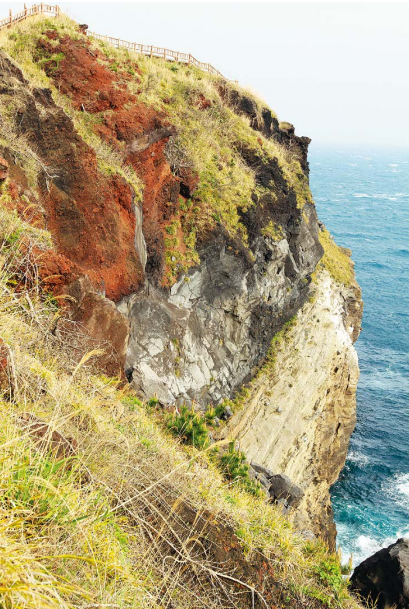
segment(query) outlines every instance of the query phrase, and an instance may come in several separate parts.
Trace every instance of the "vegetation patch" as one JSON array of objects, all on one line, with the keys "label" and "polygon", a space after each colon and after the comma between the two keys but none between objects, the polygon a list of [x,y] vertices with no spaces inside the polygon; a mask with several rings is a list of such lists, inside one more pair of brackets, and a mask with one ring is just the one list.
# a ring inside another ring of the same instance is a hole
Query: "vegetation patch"
[{"label": "vegetation patch", "polygon": [[251,399],[254,390],[257,386],[257,381],[261,378],[266,375],[270,378],[274,375],[275,371],[276,361],[277,356],[283,344],[289,340],[291,330],[297,322],[297,317],[294,316],[284,324],[280,331],[273,336],[268,352],[265,359],[247,386],[243,386],[233,400],[225,399],[222,403],[224,407],[230,407],[234,413],[244,408]]},{"label": "vegetation patch", "polygon": [[277,242],[283,239],[284,238],[284,234],[281,226],[278,225],[271,220],[270,221],[262,230],[261,228],[261,234],[264,236],[270,237],[273,241]]},{"label": "vegetation patch", "polygon": [[319,231],[319,240],[324,250],[324,254],[321,260],[317,266],[317,271],[321,268],[326,269],[334,280],[338,283],[348,286],[352,283],[354,278],[353,263],[350,257],[350,251],[337,245],[332,238],[329,232],[325,229]]},{"label": "vegetation patch", "polygon": [[219,466],[225,477],[229,481],[234,482],[251,494],[258,497],[263,497],[263,493],[261,489],[260,483],[250,477],[249,472],[250,469],[244,453],[236,449],[235,442],[234,440],[229,443],[228,450],[221,455],[219,459]]},{"label": "vegetation patch", "polygon": [[209,444],[209,439],[206,421],[201,415],[185,405],[184,404],[181,408],[179,413],[174,413],[168,417],[167,424],[169,430],[184,442],[200,449],[206,448]]}]

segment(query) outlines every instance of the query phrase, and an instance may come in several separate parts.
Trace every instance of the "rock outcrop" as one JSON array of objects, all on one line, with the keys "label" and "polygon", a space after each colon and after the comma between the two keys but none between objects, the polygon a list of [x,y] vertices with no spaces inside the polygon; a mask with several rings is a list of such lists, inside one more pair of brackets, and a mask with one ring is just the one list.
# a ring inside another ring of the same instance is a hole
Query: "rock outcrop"
[{"label": "rock outcrop", "polygon": [[277,347],[274,364],[262,371],[250,386],[245,407],[235,414],[224,433],[237,438],[241,448],[251,460],[278,473],[284,474],[305,493],[296,516],[301,528],[311,530],[334,547],[336,532],[332,517],[329,489],[336,480],[344,464],[350,437],[356,422],[355,394],[359,373],[357,357],[353,344],[359,332],[362,309],[359,288],[355,285],[348,288],[335,283],[326,271],[319,274],[314,296],[304,305],[288,333]]},{"label": "rock outcrop", "polygon": [[409,605],[409,539],[399,539],[397,542],[379,551],[356,567],[350,580],[351,588],[371,606],[375,605],[380,609],[388,609],[394,607],[398,609],[407,609]]},{"label": "rock outcrop", "polygon": [[[56,250],[71,270],[71,279],[87,274],[97,289],[103,289],[107,296],[115,300],[138,289],[144,279],[144,273],[135,245],[135,193],[125,179],[118,175],[108,176],[100,171],[95,152],[77,133],[71,120],[63,110],[54,103],[50,89],[30,88],[20,69],[0,50],[2,68],[0,73],[1,103],[15,109],[6,128],[18,134],[21,142],[30,150],[30,156],[36,159],[35,170],[38,174],[39,189],[45,223],[51,233]],[[19,182],[20,178],[16,172],[15,179]],[[14,173],[14,168],[10,168],[9,173]]]},{"label": "rock outcrop", "polygon": [[7,179],[8,176],[9,166],[8,162],[3,158],[0,158],[0,182],[1,182]]},{"label": "rock outcrop", "polygon": [[[307,297],[309,277],[321,255],[321,251],[317,236],[317,220],[314,206],[305,205],[303,218],[294,226],[288,227],[288,237],[277,242],[270,238],[256,235],[253,245],[254,260],[250,259],[221,233],[213,235],[199,250],[201,264],[184,276],[173,286],[168,294],[151,287],[123,300],[118,309],[130,319],[130,337],[126,367],[133,369],[133,382],[148,396],[156,393],[163,403],[195,401],[203,405],[232,396],[239,386],[251,376],[253,369],[267,353],[272,337],[290,317],[294,315]],[[290,215],[288,222],[293,223]]]}]

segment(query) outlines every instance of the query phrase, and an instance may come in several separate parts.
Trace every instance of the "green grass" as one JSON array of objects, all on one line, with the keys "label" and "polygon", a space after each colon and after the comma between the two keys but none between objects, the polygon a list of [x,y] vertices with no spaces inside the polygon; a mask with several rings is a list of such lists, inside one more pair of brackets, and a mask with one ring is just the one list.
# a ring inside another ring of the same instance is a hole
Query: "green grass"
[{"label": "green grass", "polygon": [[317,268],[317,269],[322,268],[326,269],[334,280],[338,283],[348,286],[353,282],[354,278],[353,263],[351,260],[349,250],[339,247],[333,240],[329,232],[326,229],[319,232],[319,240],[324,250],[324,254]]},{"label": "green grass", "polygon": [[[2,588],[0,592],[0,604],[8,608],[73,607],[88,605],[112,605],[121,608],[161,608],[164,591],[169,589],[175,608],[186,609],[194,604],[194,595],[204,594],[194,577],[187,584],[178,571],[171,570],[172,582],[163,574],[162,565],[167,553],[156,540],[170,530],[166,517],[160,525],[156,520],[158,507],[168,492],[171,504],[163,504],[166,516],[182,499],[200,510],[208,510],[218,521],[232,524],[249,559],[261,551],[294,595],[352,609],[356,604],[334,577],[338,573],[326,567],[323,561],[336,561],[321,544],[304,542],[289,520],[249,488],[242,454],[232,446],[215,460],[212,445],[199,449],[192,445],[184,445],[155,418],[156,399],[147,406],[129,391],[119,388],[117,380],[98,375],[93,369],[99,352],[87,353],[79,367],[70,346],[48,332],[56,311],[39,289],[12,292],[7,280],[7,261],[12,254],[24,265],[24,256],[16,240],[11,249],[4,245],[0,252],[3,271],[0,275],[0,335],[13,354],[13,401],[1,400],[2,416],[0,423],[0,500]],[[46,421],[65,436],[77,438],[79,444],[77,454],[68,462],[52,453],[38,450],[27,432],[18,423],[18,415],[28,411]],[[13,216],[3,216],[11,220],[1,225],[0,244],[5,242],[4,235],[14,232]],[[207,606],[216,609],[224,605],[214,590],[213,599],[206,597]],[[281,336],[274,341],[268,362],[273,365],[274,350],[286,336]],[[24,240],[31,228],[22,225],[19,242]],[[209,424],[222,412],[209,412]]]},{"label": "green grass", "polygon": [[[219,79],[190,66],[171,63],[139,56],[122,49],[115,49],[104,43],[95,40],[93,44],[106,54],[107,62],[114,60],[119,69],[128,70],[130,63],[136,62],[142,76],[128,84],[130,90],[148,105],[166,113],[171,123],[177,127],[177,134],[168,145],[168,159],[175,174],[183,176],[184,170],[194,171],[199,177],[199,185],[193,196],[195,209],[194,226],[197,231],[211,229],[219,223],[232,238],[237,238],[246,246],[248,239],[247,232],[241,221],[240,214],[253,205],[252,193],[260,190],[255,181],[255,173],[243,160],[241,152],[243,148],[249,148],[256,154],[261,164],[276,159],[289,185],[295,192],[299,207],[312,200],[307,180],[297,159],[278,143],[267,139],[260,133],[253,130],[245,117],[239,116],[225,104],[219,92]],[[238,90],[242,93],[253,98],[261,121],[261,114],[266,105],[249,92],[242,89],[234,83],[228,83],[225,87]],[[191,227],[186,224],[183,228],[185,235],[189,238]],[[206,108],[201,107],[202,99],[211,104]],[[274,192],[274,183],[270,186]]]},{"label": "green grass", "polygon": [[[73,121],[75,129],[85,142],[95,151],[100,171],[106,176],[119,174],[133,187],[137,200],[142,200],[143,184],[132,167],[124,162],[121,153],[115,150],[98,136],[92,128],[102,120],[102,117],[75,110],[67,96],[62,95],[47,76],[43,68],[47,63],[52,62],[54,72],[64,58],[63,53],[53,53],[49,55],[43,51],[40,59],[37,44],[40,38],[45,38],[44,33],[50,29],[59,32],[60,36],[68,35],[76,40],[82,36],[78,31],[76,24],[66,16],[62,15],[56,19],[33,18],[23,22],[12,29],[0,33],[0,45],[18,64],[26,78],[34,85],[51,89],[54,100]],[[23,136],[16,134],[11,121],[11,117],[18,105],[18,100],[10,96],[10,107],[5,109],[2,101],[2,115],[4,139],[0,139],[0,144],[7,145],[12,144],[13,150],[19,154],[23,165],[33,187],[37,187],[37,179],[39,171],[43,167],[35,151],[26,141]],[[47,39],[47,44],[57,45],[59,41]]]},{"label": "green grass", "polygon": [[246,407],[247,403],[252,399],[253,390],[257,385],[257,381],[264,376],[272,377],[275,372],[276,362],[277,356],[283,343],[289,341],[291,330],[297,322],[297,317],[294,316],[284,324],[282,328],[272,338],[269,349],[263,363],[260,366],[247,386],[243,386],[232,400],[226,399],[222,402],[224,407],[229,406],[235,413]]},{"label": "green grass", "polygon": [[261,231],[261,234],[264,236],[270,237],[273,241],[277,242],[283,239],[284,238],[284,234],[281,226],[278,225],[271,220],[270,221]]}]

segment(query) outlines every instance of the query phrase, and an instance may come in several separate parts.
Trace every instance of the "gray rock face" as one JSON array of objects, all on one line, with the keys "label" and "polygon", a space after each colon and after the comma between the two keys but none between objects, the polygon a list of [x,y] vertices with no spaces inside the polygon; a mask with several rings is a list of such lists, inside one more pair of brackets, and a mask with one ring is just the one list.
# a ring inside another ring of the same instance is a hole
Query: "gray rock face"
[{"label": "gray rock face", "polygon": [[123,300],[117,307],[130,320],[130,336],[126,367],[132,370],[133,384],[148,398],[155,393],[162,402],[169,403],[194,400],[204,406],[232,396],[237,388],[248,378],[267,353],[272,337],[290,317],[294,315],[305,299],[310,275],[321,255],[321,249],[317,237],[317,222],[315,208],[307,203],[297,223],[290,219],[285,237],[276,243],[271,237],[259,235],[252,240],[253,259],[239,250],[221,233],[212,236],[199,250],[201,264],[171,288],[170,293],[151,287]]},{"label": "gray rock face", "polygon": [[292,508],[297,508],[301,502],[304,496],[304,492],[296,485],[291,481],[289,477],[283,474],[274,474],[272,470],[254,462],[251,462],[251,469],[253,473],[253,477],[258,480],[268,491],[271,501],[279,505],[286,514]]},{"label": "gray rock face", "polygon": [[251,467],[255,472],[263,475],[268,479],[270,479],[273,475],[274,477],[274,472],[270,469],[263,466],[254,462],[251,462]]},{"label": "gray rock face", "polygon": [[396,543],[379,551],[356,567],[351,578],[351,588],[371,604],[375,604],[380,609],[385,609],[394,606],[398,609],[407,609],[409,605],[409,539],[399,539]]},{"label": "gray rock face", "polygon": [[288,506],[294,508],[298,507],[305,493],[284,474],[276,474],[269,478],[270,485],[269,492],[274,501],[279,502],[277,503],[283,502]]},{"label": "gray rock face", "polygon": [[[241,384],[251,377],[268,352],[272,337],[299,309],[306,299],[310,277],[323,253],[318,237],[318,222],[315,208],[307,195],[297,195],[293,184],[276,156],[259,155],[259,149],[241,144],[240,154],[244,163],[253,171],[257,188],[246,210],[240,212],[240,220],[248,241],[230,237],[225,228],[217,227],[210,233],[198,234],[196,248],[202,263],[185,275],[168,291],[152,285],[122,301],[117,308],[129,318],[131,328],[126,366],[128,378],[132,375],[133,384],[148,398],[155,393],[163,403],[178,403],[195,401],[202,406],[232,397]],[[254,130],[281,144],[293,158],[299,161],[305,187],[308,174],[307,152],[309,139],[296,137],[293,131],[283,130],[267,108],[263,110],[261,124],[254,102],[249,98],[223,89],[222,96],[234,111],[249,117]],[[138,252],[143,252],[145,244],[142,235],[137,242]],[[147,143],[138,140],[135,145],[139,147]]]}]

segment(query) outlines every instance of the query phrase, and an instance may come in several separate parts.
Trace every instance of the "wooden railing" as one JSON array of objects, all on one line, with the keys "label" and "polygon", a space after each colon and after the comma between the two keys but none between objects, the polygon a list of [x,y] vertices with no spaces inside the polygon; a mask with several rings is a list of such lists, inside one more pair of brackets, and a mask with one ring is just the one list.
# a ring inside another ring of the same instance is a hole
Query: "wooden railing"
[{"label": "wooden railing", "polygon": [[201,62],[190,54],[171,50],[164,48],[151,45],[145,45],[127,41],[108,36],[101,35],[91,32],[87,32],[89,36],[99,40],[104,41],[118,48],[124,48],[137,53],[143,54],[148,56],[161,58],[165,60],[185,63],[196,67],[202,70],[221,77],[224,77],[218,70],[208,63]]},{"label": "wooden railing", "polygon": [[[118,48],[124,48],[134,52],[153,57],[161,58],[168,61],[180,62],[192,65],[202,70],[223,78],[223,75],[215,68],[211,64],[202,62],[198,60],[190,54],[174,51],[164,48],[151,45],[144,45],[90,32],[87,32],[88,36],[92,37],[98,40],[104,41]],[[48,14],[56,16],[60,14],[60,6],[41,3],[42,4],[34,5],[28,9],[24,3],[24,10],[13,15],[11,9],[9,11],[9,17],[0,21],[0,31],[22,21],[31,16],[42,14]]]},{"label": "wooden railing", "polygon": [[14,15],[13,16],[11,8],[9,11],[9,17],[4,19],[0,20],[0,30],[7,28],[13,25],[22,21],[31,16],[42,14],[50,14],[56,16],[60,15],[60,8],[56,5],[51,5],[42,3],[37,5],[33,5],[31,8],[27,9],[26,4],[24,4],[24,10]]}]

